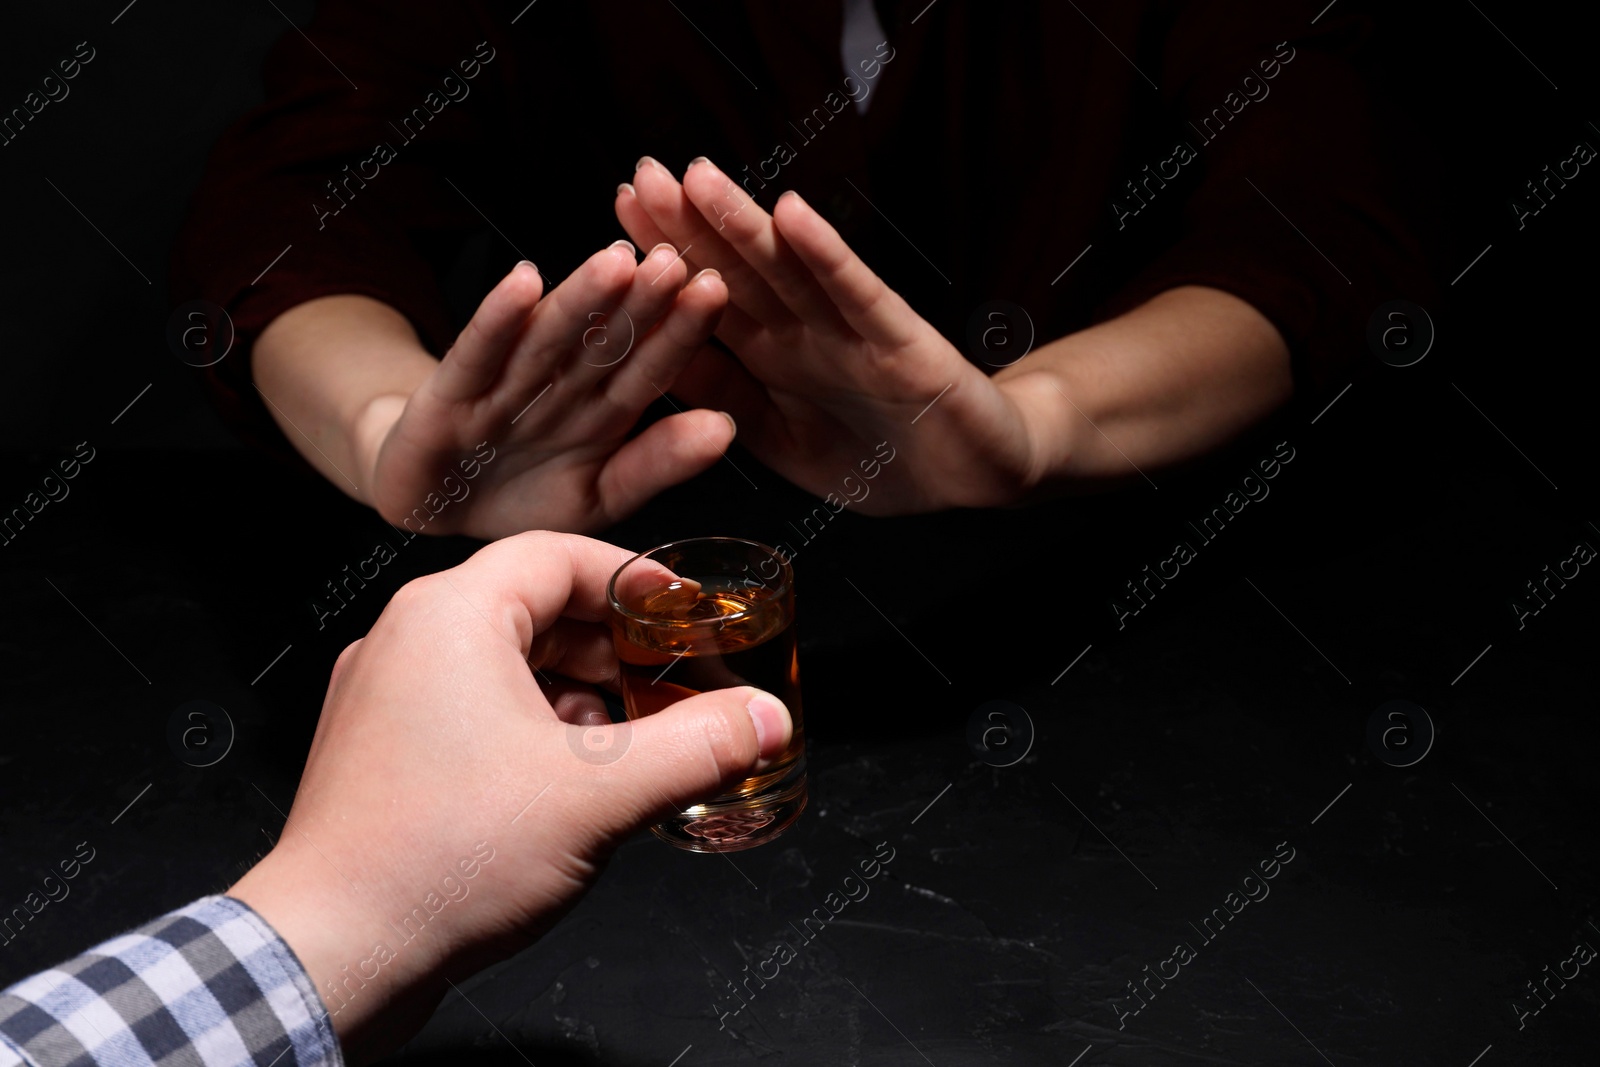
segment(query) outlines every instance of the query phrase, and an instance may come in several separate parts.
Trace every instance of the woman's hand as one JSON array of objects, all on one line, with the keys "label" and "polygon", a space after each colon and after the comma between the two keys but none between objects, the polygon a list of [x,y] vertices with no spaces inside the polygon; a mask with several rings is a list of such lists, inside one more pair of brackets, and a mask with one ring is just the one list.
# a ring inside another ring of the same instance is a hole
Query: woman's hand
[{"label": "woman's hand", "polygon": [[685,369],[673,391],[687,402],[730,411],[739,421],[742,442],[769,467],[819,496],[838,489],[842,475],[854,472],[887,440],[896,456],[859,510],[872,514],[923,512],[957,506],[992,506],[1014,502],[1036,484],[1051,461],[1032,427],[1037,407],[1057,403],[1032,386],[1008,392],[977,368],[867,267],[827,222],[793,193],[783,195],[770,216],[708,160],[691,163],[682,185],[658,162],[642,159],[633,183],[619,187],[615,212],[632,237],[643,242],[672,241],[696,266],[716,268],[727,281],[732,300],[715,333],[737,356],[736,361],[708,347]]},{"label": "woman's hand", "polygon": [[263,396],[288,439],[333,482],[398,526],[425,533],[464,533],[490,539],[536,528],[578,531],[601,529],[717,461],[734,436],[732,417],[710,410],[679,411],[629,438],[643,410],[670,389],[682,368],[709,338],[726,303],[727,289],[714,271],[688,278],[688,267],[672,246],[656,247],[638,264],[625,240],[595,254],[548,294],[533,264],[519,264],[489,293],[442,362],[427,355],[407,321],[391,307],[367,296],[337,295],[310,301],[278,316],[257,343],[251,361]]},{"label": "woman's hand", "polygon": [[716,462],[734,437],[731,419],[715,411],[693,410],[665,417],[631,440],[627,438],[645,407],[669,390],[683,367],[709,337],[726,302],[726,288],[713,271],[685,282],[687,267],[672,246],[658,246],[638,265],[625,241],[598,253],[546,296],[532,264],[520,264],[490,293],[435,372],[403,402],[379,402],[369,417],[392,420],[375,455],[370,479],[372,503],[387,520],[400,524],[439,487],[453,465],[484,441],[494,452],[465,499],[444,509],[431,533],[463,532],[490,539],[534,528],[580,531],[598,529],[618,521],[663,489],[686,480]]},{"label": "woman's hand", "polygon": [[687,401],[728,410],[739,418],[745,444],[770,467],[819,496],[837,490],[882,440],[891,443],[897,457],[859,511],[888,514],[1025,502],[1066,487],[1152,478],[1150,472],[1196,457],[1237,436],[1288,400],[1294,388],[1288,347],[1278,329],[1255,307],[1230,292],[1199,285],[1174,286],[1118,316],[1046,342],[988,378],[872,272],[823,218],[792,194],[782,195],[770,216],[707,160],[692,162],[681,186],[660,164],[647,158],[617,195],[616,215],[637,240],[671,239],[698,265],[717,268],[728,281],[731,302],[715,333],[738,357],[736,361],[708,347],[684,370],[675,391]]}]

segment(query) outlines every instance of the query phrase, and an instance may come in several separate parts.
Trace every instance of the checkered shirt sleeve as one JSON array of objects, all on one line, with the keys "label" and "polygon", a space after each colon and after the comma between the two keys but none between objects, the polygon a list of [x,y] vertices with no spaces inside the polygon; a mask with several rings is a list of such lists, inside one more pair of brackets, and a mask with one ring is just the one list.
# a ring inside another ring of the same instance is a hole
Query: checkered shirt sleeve
[{"label": "checkered shirt sleeve", "polygon": [[340,1049],[315,987],[288,945],[246,904],[224,896],[208,896],[19,982],[0,994],[0,1067],[97,1067],[158,1064],[164,1067],[343,1067]]}]

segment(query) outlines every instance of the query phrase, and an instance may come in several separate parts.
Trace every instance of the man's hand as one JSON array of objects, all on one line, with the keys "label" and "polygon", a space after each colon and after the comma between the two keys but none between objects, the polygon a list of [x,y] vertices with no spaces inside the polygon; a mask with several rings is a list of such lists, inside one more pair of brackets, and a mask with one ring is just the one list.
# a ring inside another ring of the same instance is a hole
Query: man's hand
[{"label": "man's hand", "polygon": [[612,685],[618,669],[607,626],[606,581],[631,552],[583,537],[537,531],[495,542],[456,568],[413,581],[399,591],[366,637],[347,648],[337,662],[296,797],[277,846],[229,892],[258,911],[292,947],[319,989],[351,1063],[391,1051],[421,1026],[448,986],[527,945],[577,901],[617,842],[642,827],[744,778],[784,751],[793,729],[788,712],[776,698],[748,687],[705,692],[634,723],[596,726],[606,720],[593,684]]},{"label": "man's hand", "polygon": [[1013,395],[978,369],[866,266],[826,221],[793,193],[783,195],[770,216],[708,160],[694,161],[680,185],[662,165],[646,157],[631,184],[618,188],[616,215],[635,240],[674,242],[696,266],[716,268],[727,281],[732,301],[715,333],[738,356],[736,361],[708,347],[685,369],[673,391],[687,402],[730,411],[740,422],[743,443],[764,463],[802,487],[824,496],[887,440],[898,456],[860,510],[873,514],[922,512],[957,506],[993,506],[1014,502],[1038,482],[1049,461],[1027,418],[1038,399],[1030,389]]},{"label": "man's hand", "polygon": [[[688,278],[688,267],[672,246],[656,246],[638,265],[626,241],[597,253],[548,294],[533,264],[519,264],[490,292],[442,362],[427,356],[404,317],[375,299],[352,295],[321,298],[287,311],[265,330],[252,357],[258,383],[286,435],[333,483],[376,508],[387,521],[432,533],[465,533],[489,539],[538,528],[585,532],[612,524],[667,487],[683,482],[717,461],[735,434],[731,418],[715,410],[679,411],[628,439],[643,409],[669,391],[682,368],[709,338],[727,301],[726,287],[714,271]],[[460,476],[463,461],[476,476],[469,483]]]}]

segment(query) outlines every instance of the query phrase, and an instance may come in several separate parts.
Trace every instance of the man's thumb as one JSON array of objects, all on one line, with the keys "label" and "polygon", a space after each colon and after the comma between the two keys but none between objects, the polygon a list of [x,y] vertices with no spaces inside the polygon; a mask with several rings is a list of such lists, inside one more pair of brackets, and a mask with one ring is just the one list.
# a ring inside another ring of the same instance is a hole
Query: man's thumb
[{"label": "man's thumb", "polygon": [[620,821],[613,828],[618,834],[627,834],[666,815],[712,797],[767,766],[787,751],[794,731],[790,711],[775,696],[750,686],[709,691],[684,699],[652,715],[610,729],[626,732],[626,751],[607,765],[607,795],[610,814]]}]

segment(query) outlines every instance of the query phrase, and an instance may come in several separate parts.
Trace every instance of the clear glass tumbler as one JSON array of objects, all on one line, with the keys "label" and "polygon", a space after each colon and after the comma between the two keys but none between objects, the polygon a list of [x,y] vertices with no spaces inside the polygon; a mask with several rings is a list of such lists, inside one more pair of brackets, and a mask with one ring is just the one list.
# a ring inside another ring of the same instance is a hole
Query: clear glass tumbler
[{"label": "clear glass tumbler", "polygon": [[804,741],[798,673],[793,572],[785,555],[755,541],[713,536],[672,542],[633,557],[614,574],[608,589],[613,640],[620,661],[626,717],[635,720],[704,691],[748,684],[775,694],[789,708],[794,727],[790,747],[771,766],[720,795],[691,806],[652,828],[656,835],[678,847],[696,852],[732,852],[769,842],[794,823],[808,801]]}]

